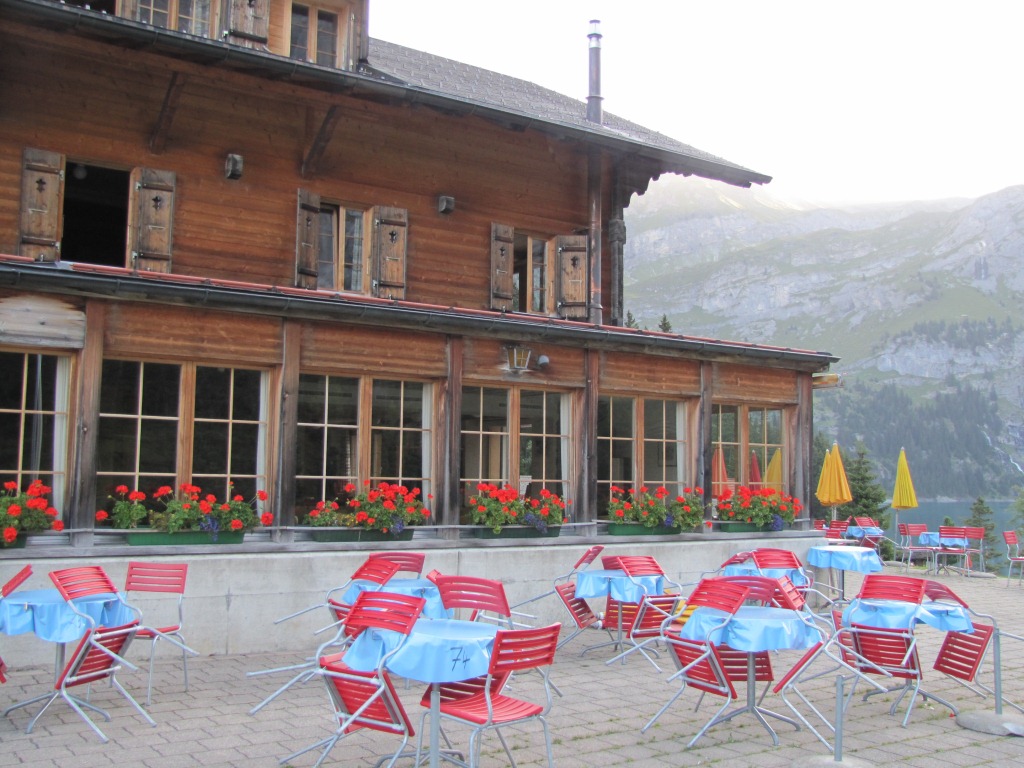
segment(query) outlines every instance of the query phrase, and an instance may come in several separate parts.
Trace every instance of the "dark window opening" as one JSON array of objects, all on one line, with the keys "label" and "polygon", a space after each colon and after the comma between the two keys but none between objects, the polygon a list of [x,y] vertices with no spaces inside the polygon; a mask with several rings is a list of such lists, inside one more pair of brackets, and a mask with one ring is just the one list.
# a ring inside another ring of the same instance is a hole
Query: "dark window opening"
[{"label": "dark window opening", "polygon": [[115,0],[66,0],[66,4],[72,6],[110,15],[112,16],[116,14],[116,4]]},{"label": "dark window opening", "polygon": [[64,193],[63,232],[60,260],[125,267],[129,195],[129,172],[116,170],[72,162],[68,162]]}]

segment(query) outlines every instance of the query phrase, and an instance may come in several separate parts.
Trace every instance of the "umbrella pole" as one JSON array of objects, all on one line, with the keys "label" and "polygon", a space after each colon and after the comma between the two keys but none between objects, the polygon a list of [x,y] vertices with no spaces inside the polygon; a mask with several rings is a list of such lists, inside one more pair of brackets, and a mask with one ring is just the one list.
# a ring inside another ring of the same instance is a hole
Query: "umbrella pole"
[{"label": "umbrella pole", "polygon": [[831,521],[834,522],[836,521],[836,517],[837,505],[832,505],[831,508]]}]

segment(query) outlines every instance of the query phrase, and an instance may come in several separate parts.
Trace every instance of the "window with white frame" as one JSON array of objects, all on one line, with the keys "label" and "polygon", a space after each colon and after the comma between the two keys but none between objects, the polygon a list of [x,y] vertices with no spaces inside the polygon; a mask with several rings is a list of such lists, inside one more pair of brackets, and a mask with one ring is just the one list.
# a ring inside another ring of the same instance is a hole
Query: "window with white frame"
[{"label": "window with white frame", "polygon": [[293,3],[291,13],[290,57],[328,67],[336,67],[344,65],[339,56],[342,52],[344,38],[345,16],[336,9],[329,10],[318,6]]},{"label": "window with white frame", "polygon": [[691,485],[687,478],[686,405],[681,401],[645,398],[641,402],[643,411],[642,423],[643,469],[642,478],[645,485],[665,486],[673,497],[680,495],[685,487]]},{"label": "window with white frame", "polygon": [[371,426],[371,484],[384,481],[421,489],[423,499],[427,499],[431,492],[429,479],[432,411],[429,386],[419,382],[374,380],[372,384]]},{"label": "window with white frame", "polygon": [[737,485],[758,487],[770,485],[783,492],[787,492],[785,480],[786,447],[784,437],[785,409],[757,406],[715,404],[712,408],[712,441],[714,448],[712,468],[712,494],[717,497],[726,489],[734,490]]},{"label": "window with white frame", "polygon": [[298,513],[304,512],[321,500],[331,501],[341,497],[346,484],[356,482],[358,475],[359,378],[323,375],[301,374],[298,401],[298,431],[296,451],[296,501],[299,506]]},{"label": "window with white frame", "polygon": [[22,491],[37,478],[52,489],[50,497],[55,508],[63,513],[67,465],[69,376],[71,362],[68,356],[14,351],[0,351],[0,368],[4,373],[0,378],[0,433],[4,436],[0,443],[0,482],[15,482]]},{"label": "window with white frame", "polygon": [[606,516],[608,503],[611,496],[611,486],[632,488],[635,480],[635,399],[630,396],[599,396],[597,423],[597,511],[599,516]]},{"label": "window with white frame", "polygon": [[322,204],[320,210],[317,284],[320,289],[339,290],[366,293],[369,287],[366,281],[364,234],[366,211],[329,204]]},{"label": "window with white frame", "polygon": [[211,0],[136,0],[135,20],[162,28],[175,30],[187,34],[205,37],[209,37],[211,24]]}]

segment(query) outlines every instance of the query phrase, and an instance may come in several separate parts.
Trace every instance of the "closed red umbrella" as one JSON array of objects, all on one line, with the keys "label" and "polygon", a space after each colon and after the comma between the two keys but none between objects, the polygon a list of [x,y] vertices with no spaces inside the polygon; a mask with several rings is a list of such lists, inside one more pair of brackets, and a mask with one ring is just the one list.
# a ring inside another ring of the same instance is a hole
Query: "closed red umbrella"
[{"label": "closed red umbrella", "polygon": [[714,496],[718,496],[727,489],[731,489],[733,484],[728,475],[724,452],[722,446],[718,445],[715,450],[712,465],[712,492]]},{"label": "closed red umbrella", "polygon": [[762,485],[762,474],[760,469],[758,456],[756,451],[751,451],[748,485],[753,489],[760,489]]}]

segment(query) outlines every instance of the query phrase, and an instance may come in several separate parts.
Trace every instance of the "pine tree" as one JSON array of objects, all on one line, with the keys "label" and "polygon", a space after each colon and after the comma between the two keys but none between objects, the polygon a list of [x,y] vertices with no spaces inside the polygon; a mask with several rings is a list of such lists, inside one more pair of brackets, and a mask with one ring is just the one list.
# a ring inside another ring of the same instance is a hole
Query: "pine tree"
[{"label": "pine tree", "polygon": [[626,318],[625,323],[625,327],[633,329],[638,329],[640,328],[639,324],[636,319],[632,312],[627,310]]},{"label": "pine tree", "polygon": [[983,551],[991,556],[985,559],[986,571],[996,571],[996,555],[998,551],[994,532],[995,526],[993,510],[986,504],[983,498],[978,497],[971,506],[970,515],[964,523],[965,526],[974,527],[982,527],[985,531],[983,542]]},{"label": "pine tree", "polygon": [[666,314],[663,314],[659,323],[659,331],[668,333],[672,331],[672,326]]},{"label": "pine tree", "polygon": [[[887,512],[889,508],[888,494],[876,480],[875,470],[863,445],[857,445],[856,454],[851,462],[844,462],[853,501],[841,508],[843,514],[851,517],[869,517],[875,520],[884,531],[889,526],[889,516]],[[879,544],[879,554],[885,560],[894,559],[895,555],[892,543],[884,538]]]}]

